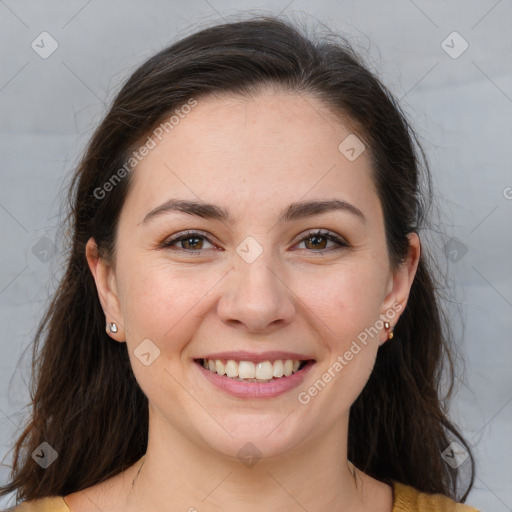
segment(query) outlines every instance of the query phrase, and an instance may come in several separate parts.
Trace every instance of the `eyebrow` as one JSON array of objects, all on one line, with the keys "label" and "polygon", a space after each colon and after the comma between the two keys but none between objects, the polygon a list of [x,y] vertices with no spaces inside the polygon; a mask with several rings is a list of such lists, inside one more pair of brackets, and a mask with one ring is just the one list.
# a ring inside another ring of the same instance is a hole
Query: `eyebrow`
[{"label": "eyebrow", "polygon": [[[201,201],[176,199],[171,199],[151,210],[145,217],[142,222],[144,224],[157,217],[165,213],[173,213],[180,212],[208,219],[217,220],[228,223],[234,224],[234,218],[227,209],[219,206]],[[365,224],[366,218],[360,209],[345,201],[336,199],[331,200],[317,201],[305,201],[292,203],[279,215],[278,222],[284,221],[288,222],[322,214],[327,212],[338,211],[350,213],[357,217]]]}]

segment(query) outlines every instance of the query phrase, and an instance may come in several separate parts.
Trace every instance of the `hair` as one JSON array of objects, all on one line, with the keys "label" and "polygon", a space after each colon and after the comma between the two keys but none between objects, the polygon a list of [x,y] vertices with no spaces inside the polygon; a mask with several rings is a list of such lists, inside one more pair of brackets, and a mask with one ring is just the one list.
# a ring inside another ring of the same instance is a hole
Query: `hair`
[{"label": "hair", "polygon": [[[117,224],[133,175],[129,172],[102,197],[97,192],[117,173],[157,126],[190,100],[231,94],[251,98],[268,86],[281,92],[309,95],[322,102],[337,119],[351,127],[367,148],[373,180],[383,209],[387,249],[392,270],[405,261],[409,248],[408,233],[417,232],[426,224],[433,197],[431,176],[424,152],[399,103],[343,36],[311,38],[289,21],[273,16],[254,16],[249,19],[209,26],[189,35],[152,56],[129,77],[93,135],[71,179],[68,198],[69,206],[65,222],[70,232],[66,268],[35,335],[32,355],[31,414],[14,447],[11,483],[0,487],[0,496],[15,491],[18,501],[77,492],[122,472],[145,454],[148,432],[148,403],[134,376],[125,344],[112,341],[105,331],[106,320],[85,255],[86,242],[93,236],[101,258],[111,262],[115,257]],[[464,502],[474,482],[474,461],[470,448],[448,416],[448,403],[454,383],[454,357],[453,334],[441,303],[440,289],[429,256],[422,250],[407,304],[394,329],[394,338],[379,348],[372,375],[350,409],[347,457],[361,470],[382,482],[398,481],[427,493],[441,493]],[[469,452],[470,478],[462,498],[459,494],[460,473],[445,462],[441,453],[455,439]],[[30,454],[45,440],[59,453],[57,462],[44,469],[33,461]],[[441,396],[446,370],[450,386],[446,396]]]}]

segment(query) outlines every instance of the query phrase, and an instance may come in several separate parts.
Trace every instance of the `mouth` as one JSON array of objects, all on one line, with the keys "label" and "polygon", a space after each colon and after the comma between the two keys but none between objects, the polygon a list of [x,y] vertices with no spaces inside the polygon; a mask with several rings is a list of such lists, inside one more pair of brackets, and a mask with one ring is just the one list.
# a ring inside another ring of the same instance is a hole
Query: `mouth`
[{"label": "mouth", "polygon": [[297,373],[307,364],[313,360],[294,360],[290,359],[256,362],[244,360],[208,359],[196,359],[195,361],[211,372],[227,378],[243,382],[251,382],[264,383],[290,376]]},{"label": "mouth", "polygon": [[247,398],[266,397],[274,397],[299,385],[316,361],[312,359],[303,359],[290,355],[290,358],[269,358],[262,360],[262,356],[255,356],[239,359],[210,356],[206,358],[194,359],[195,364],[208,381],[227,393],[237,397]]}]

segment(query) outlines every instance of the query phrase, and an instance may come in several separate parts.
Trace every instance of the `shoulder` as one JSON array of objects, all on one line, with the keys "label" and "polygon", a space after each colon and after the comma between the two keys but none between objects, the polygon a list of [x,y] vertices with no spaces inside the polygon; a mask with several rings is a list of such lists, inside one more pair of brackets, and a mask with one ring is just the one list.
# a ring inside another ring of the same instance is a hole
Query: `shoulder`
[{"label": "shoulder", "polygon": [[478,510],[468,505],[457,503],[445,495],[439,494],[430,494],[418,491],[416,488],[394,481],[392,483],[394,498],[394,502],[392,512],[479,512]]},{"label": "shoulder", "polygon": [[34,500],[26,501],[12,508],[7,509],[3,512],[70,512],[62,496],[53,496]]}]

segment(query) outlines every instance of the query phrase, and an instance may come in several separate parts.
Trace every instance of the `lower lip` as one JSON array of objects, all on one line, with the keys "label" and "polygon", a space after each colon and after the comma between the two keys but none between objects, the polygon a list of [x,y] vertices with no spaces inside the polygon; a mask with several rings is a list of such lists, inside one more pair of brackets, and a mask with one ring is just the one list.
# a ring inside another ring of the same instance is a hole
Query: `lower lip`
[{"label": "lower lip", "polygon": [[225,392],[233,396],[240,398],[270,398],[278,396],[295,388],[301,384],[308,373],[315,363],[314,361],[308,361],[301,370],[287,377],[281,377],[268,382],[256,383],[258,382],[245,382],[232,379],[228,377],[219,375],[204,368],[199,362],[195,361],[195,365],[208,381]]}]

